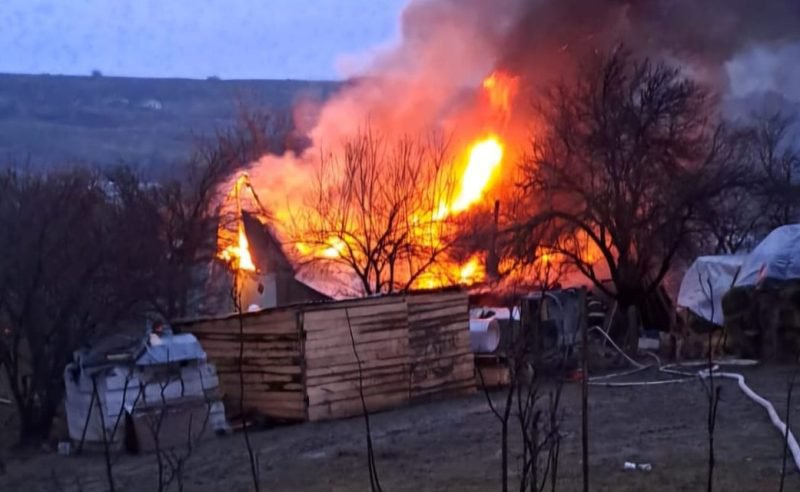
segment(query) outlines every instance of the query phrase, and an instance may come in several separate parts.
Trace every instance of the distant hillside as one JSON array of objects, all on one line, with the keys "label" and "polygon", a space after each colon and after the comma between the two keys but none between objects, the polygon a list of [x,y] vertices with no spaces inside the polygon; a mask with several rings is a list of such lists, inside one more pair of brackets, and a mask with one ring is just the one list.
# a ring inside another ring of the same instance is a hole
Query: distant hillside
[{"label": "distant hillside", "polygon": [[187,156],[197,137],[234,124],[238,101],[261,108],[288,109],[300,99],[325,100],[341,85],[337,82],[293,81],[289,80],[239,81],[171,79],[147,79],[99,76],[95,77],[0,74],[0,162],[20,161],[30,157],[33,164],[39,166],[57,165],[72,161],[101,165],[126,161],[145,168],[161,167]]},{"label": "distant hillside", "polygon": [[[234,124],[238,102],[260,109],[288,110],[299,100],[325,101],[343,84],[338,82],[276,80],[230,80],[150,79],[96,76],[68,76],[0,74],[0,164],[25,161],[29,156],[34,166],[50,166],[79,161],[95,165],[107,165],[126,161],[142,168],[159,169],[187,156],[197,138]],[[767,108],[800,113],[800,104],[773,93],[728,101],[727,112],[730,117],[742,118],[754,110]]]}]

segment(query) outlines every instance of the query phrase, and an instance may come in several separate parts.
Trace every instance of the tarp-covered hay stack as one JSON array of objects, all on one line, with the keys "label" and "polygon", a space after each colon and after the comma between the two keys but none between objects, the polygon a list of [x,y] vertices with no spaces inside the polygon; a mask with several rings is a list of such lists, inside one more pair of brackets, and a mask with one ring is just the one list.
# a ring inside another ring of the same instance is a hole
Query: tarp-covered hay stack
[{"label": "tarp-covered hay stack", "polygon": [[[241,361],[245,386],[244,405],[245,412],[288,421],[321,420],[354,416],[362,413],[361,390],[369,411],[378,411],[433,397],[471,392],[475,390],[473,361],[469,343],[467,294],[459,291],[450,291],[299,305],[242,314],[241,319],[244,336],[244,354]],[[187,321],[179,327],[196,334],[217,366],[229,411],[236,412],[239,407],[239,381],[240,319],[234,315],[225,318]]]},{"label": "tarp-covered hay stack", "polygon": [[777,227],[747,255],[702,257],[696,260],[684,277],[678,299],[678,305],[689,310],[685,319],[694,332],[703,334],[724,324],[723,339],[726,351],[742,356],[777,361],[795,361],[800,353],[800,224]]}]

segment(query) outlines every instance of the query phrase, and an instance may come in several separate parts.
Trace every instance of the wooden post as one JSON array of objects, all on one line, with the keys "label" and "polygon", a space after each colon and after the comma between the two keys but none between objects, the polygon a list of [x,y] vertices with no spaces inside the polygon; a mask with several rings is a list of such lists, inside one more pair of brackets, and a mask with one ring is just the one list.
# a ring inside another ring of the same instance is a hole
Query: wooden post
[{"label": "wooden post", "polygon": [[487,275],[490,280],[499,280],[499,257],[496,250],[499,217],[500,201],[496,199],[494,206],[493,226],[492,227],[490,243],[489,249],[487,253],[486,268]]},{"label": "wooden post", "polygon": [[586,288],[584,287],[579,292],[579,327],[581,331],[581,350],[582,368],[581,372],[582,396],[582,458],[583,492],[589,492],[589,458],[588,445],[589,439],[588,434],[589,430],[588,419],[588,332],[586,296]]}]

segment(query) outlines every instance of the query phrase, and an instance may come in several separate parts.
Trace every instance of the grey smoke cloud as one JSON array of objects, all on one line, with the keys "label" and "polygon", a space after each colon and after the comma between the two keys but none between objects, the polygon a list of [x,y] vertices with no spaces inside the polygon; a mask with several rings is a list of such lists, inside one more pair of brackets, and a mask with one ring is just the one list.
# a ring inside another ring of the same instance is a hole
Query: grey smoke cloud
[{"label": "grey smoke cloud", "polygon": [[771,47],[760,45],[756,45],[726,63],[726,68],[730,83],[730,92],[733,97],[745,97],[754,93],[776,92],[789,99],[800,101],[800,43],[792,43],[778,47]]},{"label": "grey smoke cloud", "polygon": [[[699,67],[723,86],[728,83],[740,89],[741,82],[727,80],[727,76],[738,77],[746,75],[746,70],[728,70],[730,62],[736,67],[754,63],[769,64],[780,81],[774,83],[789,89],[786,79],[799,80],[796,72],[777,70],[779,65],[796,58],[796,50],[786,48],[800,41],[800,0],[529,0],[520,2],[518,14],[520,20],[509,32],[502,50],[503,62],[517,71],[536,66],[541,59],[551,60],[550,66],[571,62],[578,56],[622,42],[629,48],[647,54],[665,56]],[[751,53],[757,46],[759,51],[755,56]]]}]

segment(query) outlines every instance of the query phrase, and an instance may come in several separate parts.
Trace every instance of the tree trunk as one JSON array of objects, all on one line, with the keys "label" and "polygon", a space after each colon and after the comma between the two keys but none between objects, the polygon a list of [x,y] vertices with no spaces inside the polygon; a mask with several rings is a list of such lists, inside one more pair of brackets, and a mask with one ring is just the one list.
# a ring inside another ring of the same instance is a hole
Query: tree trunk
[{"label": "tree trunk", "polygon": [[32,444],[46,441],[50,437],[53,421],[56,413],[57,405],[50,404],[49,402],[42,402],[41,406],[30,402],[24,402],[17,405],[18,413],[20,417],[19,440],[20,444]]},{"label": "tree trunk", "polygon": [[51,413],[49,419],[42,410],[31,409],[26,413],[20,415],[20,433],[19,435],[20,443],[27,444],[39,443],[47,440],[49,436],[52,425],[52,415]]}]

